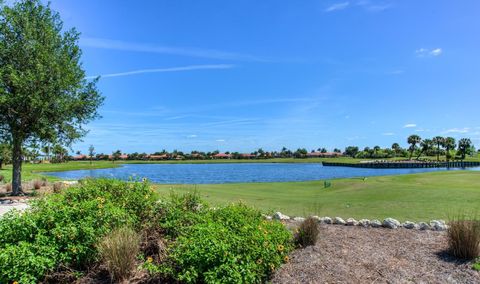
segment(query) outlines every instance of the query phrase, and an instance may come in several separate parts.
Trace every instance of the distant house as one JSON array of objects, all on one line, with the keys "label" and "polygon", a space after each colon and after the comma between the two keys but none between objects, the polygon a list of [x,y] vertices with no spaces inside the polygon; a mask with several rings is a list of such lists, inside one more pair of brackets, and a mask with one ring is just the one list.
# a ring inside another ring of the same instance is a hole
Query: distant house
[{"label": "distant house", "polygon": [[194,154],[190,154],[190,158],[193,159],[203,159],[205,158],[202,154],[196,153],[192,153]]},{"label": "distant house", "polygon": [[[123,154],[119,155],[118,159],[122,160],[126,160],[128,159],[128,155],[126,154]],[[113,155],[108,155],[109,160],[113,160]]]},{"label": "distant house", "polygon": [[324,158],[328,158],[339,157],[343,155],[341,153],[333,152],[327,152],[323,153],[319,152],[310,152],[312,153],[307,153],[306,157],[311,158],[315,157]]},{"label": "distant house", "polygon": [[164,154],[160,155],[147,155],[147,159],[152,160],[165,160],[169,159],[169,156],[167,154]]},{"label": "distant house", "polygon": [[242,159],[251,159],[256,158],[256,156],[252,154],[246,153],[241,153],[243,154],[239,154],[239,157]]},{"label": "distant house", "polygon": [[87,159],[87,156],[85,155],[75,155],[77,156],[73,156],[72,159],[72,160],[76,161],[85,160]]},{"label": "distant house", "polygon": [[219,153],[212,156],[215,159],[229,159],[232,157],[230,156],[232,155],[223,153]]}]

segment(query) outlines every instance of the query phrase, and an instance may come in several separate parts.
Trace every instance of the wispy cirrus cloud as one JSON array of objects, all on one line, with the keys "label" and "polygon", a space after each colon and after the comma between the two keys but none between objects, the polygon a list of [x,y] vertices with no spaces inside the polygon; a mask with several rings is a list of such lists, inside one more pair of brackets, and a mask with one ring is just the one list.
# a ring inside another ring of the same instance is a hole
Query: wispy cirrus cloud
[{"label": "wispy cirrus cloud", "polygon": [[443,52],[444,51],[440,48],[429,49],[427,48],[422,48],[415,50],[416,57],[435,57],[440,56]]},{"label": "wispy cirrus cloud", "polygon": [[91,79],[95,78],[99,76],[103,78],[115,77],[126,76],[136,75],[150,73],[176,72],[189,71],[199,70],[218,69],[230,69],[236,66],[229,64],[216,64],[214,65],[195,65],[176,67],[165,68],[147,69],[134,70],[125,72],[114,73],[104,74],[93,76],[87,76],[86,79]]},{"label": "wispy cirrus cloud", "polygon": [[84,47],[88,47],[104,49],[125,51],[154,53],[176,55],[193,57],[228,60],[249,61],[263,61],[265,62],[270,61],[269,59],[247,54],[223,51],[211,49],[207,49],[187,47],[181,47],[165,46],[156,44],[139,42],[129,42],[118,40],[108,39],[102,38],[84,37],[80,39],[80,45]]},{"label": "wispy cirrus cloud", "polygon": [[410,124],[406,124],[402,127],[405,128],[413,128],[417,126],[417,125],[413,123],[408,123]]},{"label": "wispy cirrus cloud", "polygon": [[340,2],[342,3],[337,3],[332,5],[328,7],[323,11],[327,12],[332,12],[342,10],[348,8],[350,4],[350,2]]},{"label": "wispy cirrus cloud", "polygon": [[462,128],[456,128],[448,129],[442,132],[443,134],[456,133],[461,134],[470,132],[470,128],[469,127],[466,127]]},{"label": "wispy cirrus cloud", "polygon": [[396,134],[392,132],[386,132],[381,134],[384,136],[393,136]]}]

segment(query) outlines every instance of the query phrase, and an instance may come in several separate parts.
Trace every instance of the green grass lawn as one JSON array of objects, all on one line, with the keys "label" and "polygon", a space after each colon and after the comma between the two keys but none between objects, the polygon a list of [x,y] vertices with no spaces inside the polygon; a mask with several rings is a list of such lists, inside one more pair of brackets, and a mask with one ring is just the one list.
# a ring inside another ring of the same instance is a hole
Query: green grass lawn
[{"label": "green grass lawn", "polygon": [[[155,185],[162,194],[166,194],[172,190],[179,192],[191,191],[196,189],[206,200],[213,204],[243,201],[264,211],[280,211],[287,214],[299,216],[306,216],[312,214],[318,215],[363,218],[378,218],[393,217],[402,220],[408,220],[416,221],[437,218],[445,218],[463,211],[469,211],[480,210],[480,171],[452,171],[407,175],[372,177],[365,180],[356,178],[333,180],[331,188],[324,188],[323,181],[275,183],[258,183],[203,185]],[[106,168],[119,166],[123,163],[139,163],[137,162],[125,161],[113,163],[108,161],[97,161],[92,164],[85,162],[71,162],[60,164],[24,164],[22,180],[29,180],[42,177],[39,172]],[[254,160],[247,162],[320,162],[327,159],[278,159],[262,161]],[[7,181],[11,179],[11,166],[7,166],[0,173],[6,177]],[[235,160],[216,160],[211,162],[238,162]],[[336,161],[342,160],[346,161],[350,158],[337,158]],[[180,163],[191,162],[195,161],[180,161]],[[52,181],[57,178],[47,177]]]},{"label": "green grass lawn", "polygon": [[209,202],[213,204],[222,204],[241,201],[266,211],[278,211],[295,216],[306,216],[312,214],[323,216],[332,216],[378,219],[393,217],[403,221],[407,220],[418,221],[439,218],[447,219],[452,216],[464,211],[469,212],[480,210],[480,171],[452,171],[392,176],[372,177],[365,180],[356,178],[332,180],[332,187],[324,188],[324,181],[276,183],[253,183],[209,185],[158,185],[157,189],[162,194],[167,194],[171,191],[184,192],[196,190]]}]

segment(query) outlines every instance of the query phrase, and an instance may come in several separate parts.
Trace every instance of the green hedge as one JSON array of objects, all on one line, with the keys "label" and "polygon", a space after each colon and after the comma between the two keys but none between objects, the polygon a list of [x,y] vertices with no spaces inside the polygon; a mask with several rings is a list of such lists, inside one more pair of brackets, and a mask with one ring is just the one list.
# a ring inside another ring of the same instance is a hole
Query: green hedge
[{"label": "green hedge", "polygon": [[42,279],[44,275],[61,264],[72,267],[81,268],[96,260],[97,252],[95,245],[102,237],[116,227],[123,225],[137,226],[152,213],[156,198],[154,193],[147,184],[138,182],[128,183],[112,180],[85,180],[81,186],[68,189],[60,194],[54,194],[33,203],[30,210],[23,213],[13,212],[7,214],[0,221],[0,283],[8,283],[14,281],[22,283],[36,283]]}]

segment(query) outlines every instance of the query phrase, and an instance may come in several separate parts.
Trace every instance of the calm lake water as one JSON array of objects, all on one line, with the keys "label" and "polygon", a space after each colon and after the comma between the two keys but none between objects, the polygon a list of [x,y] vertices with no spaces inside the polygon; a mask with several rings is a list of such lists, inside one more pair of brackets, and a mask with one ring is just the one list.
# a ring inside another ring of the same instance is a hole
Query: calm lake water
[{"label": "calm lake water", "polygon": [[[170,184],[210,184],[256,182],[279,182],[319,180],[339,178],[362,177],[404,174],[439,171],[445,170],[445,168],[393,169],[373,169],[342,167],[324,167],[322,164],[310,163],[230,163],[228,164],[125,164],[118,168],[87,170],[80,170],[60,172],[49,172],[44,174],[57,177],[64,179],[73,179],[77,180],[86,177],[100,177],[115,178],[124,180],[128,180],[132,178],[146,178],[155,183]],[[448,169],[451,170],[460,170],[458,169]]]}]

